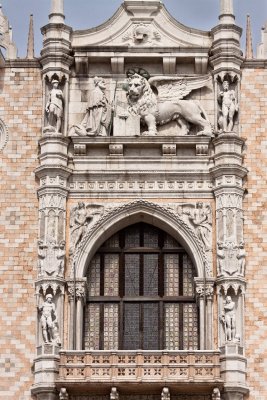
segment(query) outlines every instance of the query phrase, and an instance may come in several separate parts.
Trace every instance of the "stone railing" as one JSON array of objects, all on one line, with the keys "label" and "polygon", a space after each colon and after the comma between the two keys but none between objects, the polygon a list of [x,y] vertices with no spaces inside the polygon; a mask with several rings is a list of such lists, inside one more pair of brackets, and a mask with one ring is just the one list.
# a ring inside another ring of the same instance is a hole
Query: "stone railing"
[{"label": "stone railing", "polygon": [[150,382],[158,382],[179,383],[177,382],[214,383],[220,381],[220,376],[219,351],[210,351],[60,351],[59,382],[78,382],[99,382],[104,383],[125,382],[129,383]]}]

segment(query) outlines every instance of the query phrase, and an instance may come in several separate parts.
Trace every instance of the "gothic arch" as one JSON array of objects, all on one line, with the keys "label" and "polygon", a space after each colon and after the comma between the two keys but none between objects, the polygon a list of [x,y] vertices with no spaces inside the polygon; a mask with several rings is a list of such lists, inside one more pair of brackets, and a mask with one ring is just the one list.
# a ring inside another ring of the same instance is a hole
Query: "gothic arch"
[{"label": "gothic arch", "polygon": [[175,213],[169,209],[158,204],[143,200],[138,200],[124,204],[106,211],[102,217],[94,223],[83,238],[74,254],[73,263],[75,266],[75,274],[77,279],[86,276],[87,268],[91,259],[101,244],[118,231],[132,224],[142,221],[155,226],[165,231],[178,240],[188,253],[196,269],[198,278],[210,276],[208,264],[204,247],[192,229]]}]

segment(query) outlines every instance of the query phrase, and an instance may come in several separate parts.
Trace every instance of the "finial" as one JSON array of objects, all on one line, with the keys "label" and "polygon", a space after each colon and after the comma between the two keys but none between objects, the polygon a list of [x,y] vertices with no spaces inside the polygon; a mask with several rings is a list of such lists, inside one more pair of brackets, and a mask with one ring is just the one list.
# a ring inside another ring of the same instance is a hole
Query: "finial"
[{"label": "finial", "polygon": [[34,37],[33,20],[33,14],[31,14],[30,17],[29,27],[28,38],[27,50],[27,54],[26,58],[29,59],[33,59],[34,57]]},{"label": "finial", "polygon": [[220,23],[223,24],[233,24],[235,23],[235,19],[233,5],[233,0],[220,0],[220,17],[219,15]]},{"label": "finial", "polygon": [[65,17],[64,14],[64,0],[51,0],[51,12],[49,16],[49,22],[52,23],[60,23],[64,24]]},{"label": "finial", "polygon": [[246,33],[246,52],[245,57],[248,59],[253,59],[253,52],[252,39],[252,35],[251,24],[250,15],[247,15]]}]

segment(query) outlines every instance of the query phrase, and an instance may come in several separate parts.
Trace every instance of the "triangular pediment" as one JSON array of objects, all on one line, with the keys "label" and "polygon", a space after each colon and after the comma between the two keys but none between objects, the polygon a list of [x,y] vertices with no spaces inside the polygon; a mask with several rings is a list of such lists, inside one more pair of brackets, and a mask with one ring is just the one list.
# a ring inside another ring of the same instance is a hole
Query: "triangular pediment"
[{"label": "triangular pediment", "polygon": [[129,1],[125,0],[115,14],[107,21],[101,25],[92,29],[76,31],[73,32],[72,47],[80,50],[95,47],[127,47],[132,50],[146,48],[164,48],[168,49],[173,48],[208,49],[211,45],[212,38],[209,32],[189,28],[175,20],[169,13],[163,4],[159,1],[148,0],[144,1],[133,0]]}]

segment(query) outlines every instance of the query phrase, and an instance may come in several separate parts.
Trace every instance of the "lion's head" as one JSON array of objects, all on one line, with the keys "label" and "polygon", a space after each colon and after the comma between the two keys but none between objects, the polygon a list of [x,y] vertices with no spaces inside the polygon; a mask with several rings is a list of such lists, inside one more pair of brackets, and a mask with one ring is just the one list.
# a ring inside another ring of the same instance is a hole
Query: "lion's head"
[{"label": "lion's head", "polygon": [[157,100],[155,95],[152,90],[147,80],[143,77],[138,74],[134,74],[128,78],[127,83],[127,98],[129,106],[128,109],[129,113],[133,115],[143,115],[151,111],[151,109],[155,109],[157,104]]}]

